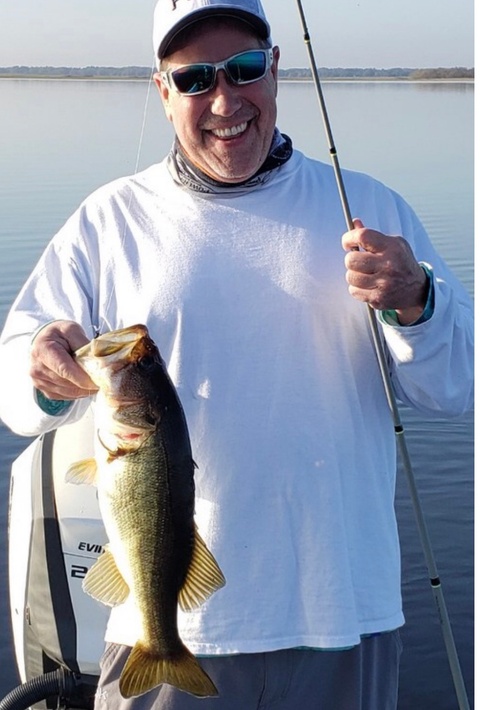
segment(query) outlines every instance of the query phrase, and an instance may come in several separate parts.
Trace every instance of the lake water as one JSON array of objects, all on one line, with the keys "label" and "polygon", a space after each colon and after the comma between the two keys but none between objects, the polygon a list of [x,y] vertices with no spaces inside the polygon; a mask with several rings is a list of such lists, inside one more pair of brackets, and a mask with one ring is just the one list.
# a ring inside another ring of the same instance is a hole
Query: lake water
[{"label": "lake water", "polygon": [[[48,240],[89,192],[106,181],[134,171],[138,160],[139,169],[159,160],[172,144],[172,131],[162,113],[156,90],[145,83],[86,81],[0,80],[0,326],[4,321],[9,306]],[[340,82],[323,84],[341,165],[370,173],[400,192],[413,206],[430,233],[435,246],[469,290],[473,293],[473,83],[442,83]],[[467,688],[473,703],[473,413],[455,420],[427,420],[402,409],[411,457],[441,578]],[[403,474],[399,471],[397,505],[403,556],[403,589],[407,623],[403,630],[404,651],[401,669],[400,710],[454,710],[456,702],[442,638]],[[0,426],[0,699],[17,683],[12,647],[8,604],[6,544],[9,473],[11,462],[27,443]],[[292,137],[295,146],[313,157],[329,160],[313,84],[280,84],[278,127]]]}]

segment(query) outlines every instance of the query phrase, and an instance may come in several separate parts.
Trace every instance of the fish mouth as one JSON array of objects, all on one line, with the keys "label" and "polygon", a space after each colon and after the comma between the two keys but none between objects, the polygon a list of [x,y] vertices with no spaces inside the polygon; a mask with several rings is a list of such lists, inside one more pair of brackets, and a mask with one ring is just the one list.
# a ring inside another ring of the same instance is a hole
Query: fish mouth
[{"label": "fish mouth", "polygon": [[97,385],[96,376],[108,369],[111,374],[118,372],[132,363],[137,362],[143,358],[157,354],[158,350],[150,337],[146,325],[140,324],[105,333],[98,336],[74,352],[74,356],[79,365],[86,371]]},{"label": "fish mouth", "polygon": [[146,325],[140,324],[105,333],[95,338],[74,352],[74,357],[78,364],[84,369],[108,400],[110,405],[123,407],[137,404],[143,397],[138,398],[131,391],[123,391],[121,373],[128,370],[130,366],[149,361],[161,361],[158,350],[150,337]]},{"label": "fish mouth", "polygon": [[146,326],[139,324],[123,329],[109,332],[99,336],[80,348],[75,353],[75,358],[80,361],[88,357],[103,358],[105,366],[112,364],[113,361],[131,360],[134,349],[144,342],[145,355],[148,351],[147,343],[149,345],[151,341]]}]

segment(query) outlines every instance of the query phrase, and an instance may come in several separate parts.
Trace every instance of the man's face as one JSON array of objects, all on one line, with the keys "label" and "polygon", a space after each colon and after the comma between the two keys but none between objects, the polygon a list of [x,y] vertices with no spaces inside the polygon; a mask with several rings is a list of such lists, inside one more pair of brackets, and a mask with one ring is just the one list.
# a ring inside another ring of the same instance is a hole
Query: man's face
[{"label": "man's face", "polygon": [[[218,181],[234,183],[246,180],[256,173],[268,155],[276,120],[277,73],[279,50],[274,48],[274,60],[265,77],[259,81],[241,86],[236,86],[229,82],[223,70],[218,71],[215,86],[208,92],[195,96],[181,95],[163,84],[158,73],[155,80],[161,95],[167,117],[173,124],[177,136],[183,149],[191,161],[205,173]],[[182,46],[168,56],[167,69],[199,62],[219,62],[235,54],[260,47],[260,42],[244,23],[237,21],[222,22],[200,21],[198,31],[192,33],[186,46]]]}]

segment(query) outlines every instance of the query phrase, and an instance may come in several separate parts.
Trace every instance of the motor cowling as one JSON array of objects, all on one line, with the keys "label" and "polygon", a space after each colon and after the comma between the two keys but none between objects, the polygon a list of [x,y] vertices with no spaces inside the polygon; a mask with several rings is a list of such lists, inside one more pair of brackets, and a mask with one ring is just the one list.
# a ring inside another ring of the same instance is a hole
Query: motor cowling
[{"label": "motor cowling", "polygon": [[[12,464],[9,522],[9,577],[11,614],[17,667],[23,683],[61,668],[71,673],[76,680],[76,698],[69,707],[91,708],[99,674],[99,660],[103,652],[105,631],[109,610],[82,590],[82,580],[102,551],[107,539],[99,509],[96,488],[92,486],[77,486],[65,481],[66,472],[72,463],[92,456],[94,431],[93,414],[90,408],[82,420],[38,437]],[[53,700],[30,706],[36,708],[58,707]]]}]

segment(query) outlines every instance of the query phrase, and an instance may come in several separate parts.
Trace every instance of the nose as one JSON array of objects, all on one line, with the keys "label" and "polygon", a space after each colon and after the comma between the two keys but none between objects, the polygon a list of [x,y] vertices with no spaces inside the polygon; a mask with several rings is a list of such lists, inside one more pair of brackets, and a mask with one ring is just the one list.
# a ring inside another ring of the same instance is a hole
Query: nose
[{"label": "nose", "polygon": [[235,114],[242,105],[242,100],[238,90],[240,88],[229,82],[223,69],[217,72],[216,81],[215,85],[211,91],[211,103],[210,107],[213,114],[225,117],[229,117]]}]

